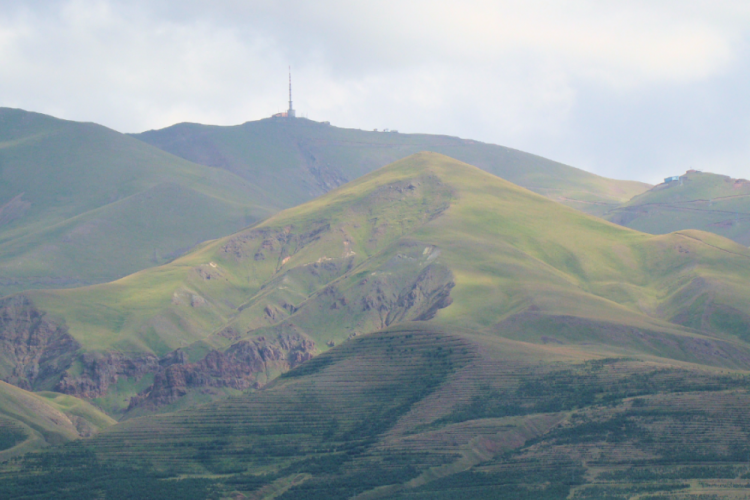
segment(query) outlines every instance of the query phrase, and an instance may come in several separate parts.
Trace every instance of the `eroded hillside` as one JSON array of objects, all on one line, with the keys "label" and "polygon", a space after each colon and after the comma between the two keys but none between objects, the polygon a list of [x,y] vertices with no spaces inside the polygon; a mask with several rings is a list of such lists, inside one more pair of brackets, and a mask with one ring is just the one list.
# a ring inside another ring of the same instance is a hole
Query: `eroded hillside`
[{"label": "eroded hillside", "polygon": [[[603,344],[687,360],[744,366],[744,347],[733,348],[731,342],[742,339],[748,316],[745,285],[736,278],[747,272],[748,250],[706,233],[683,233],[654,237],[614,226],[558,204],[442,155],[423,153],[382,169],[315,201],[281,213],[252,228],[208,244],[169,265],[136,274],[110,284],[65,291],[29,292],[7,304],[23,303],[22,312],[9,314],[7,332],[18,330],[14,315],[35,314],[46,319],[68,347],[57,355],[25,372],[19,361],[7,360],[4,378],[25,387],[44,387],[95,399],[114,414],[176,400],[186,395],[203,400],[260,385],[312,356],[353,337],[407,321],[431,321],[528,339],[524,324],[551,325],[559,341],[595,340]],[[586,335],[564,333],[558,326],[571,323],[587,330]],[[642,332],[640,340],[619,332],[635,328]],[[720,337],[695,341],[699,330]],[[703,341],[710,345],[705,354],[696,346]],[[37,359],[47,356],[37,347]],[[726,353],[725,359],[710,350]]]},{"label": "eroded hillside", "polygon": [[[71,495],[92,480],[103,496],[113,486],[100,479],[111,473],[134,488],[164,488],[169,481],[189,498],[452,498],[550,498],[628,498],[643,493],[692,494],[696,478],[710,478],[701,491],[713,495],[749,486],[743,472],[747,431],[744,421],[749,376],[750,250],[711,233],[690,230],[655,237],[597,219],[450,158],[424,152],[395,163],[229,237],[209,242],[176,261],[111,283],[78,289],[26,293],[15,301],[81,346],[60,367],[54,389],[87,398],[124,421],[91,439],[21,461],[3,492],[25,492],[34,481],[52,485],[68,476]],[[65,464],[34,478],[39,459]],[[676,446],[687,432],[697,435],[689,448]],[[12,361],[6,361],[4,378],[12,376]]]}]

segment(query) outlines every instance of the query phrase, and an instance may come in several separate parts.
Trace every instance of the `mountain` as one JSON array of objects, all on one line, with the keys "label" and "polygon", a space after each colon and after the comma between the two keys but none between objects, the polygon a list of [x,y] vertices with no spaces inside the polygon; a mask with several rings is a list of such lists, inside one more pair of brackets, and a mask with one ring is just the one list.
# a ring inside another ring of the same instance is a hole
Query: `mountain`
[{"label": "mountain", "polygon": [[606,214],[605,218],[622,225],[653,234],[664,234],[684,229],[698,229],[715,233],[731,239],[745,246],[750,245],[750,181],[709,173],[690,170],[676,180],[660,184],[641,194]]},{"label": "mountain", "polygon": [[649,187],[643,184],[606,179],[535,156],[505,148],[455,138],[367,132],[341,129],[303,119],[293,121],[270,119],[234,127],[218,127],[184,124],[131,137],[95,124],[73,122],[16,109],[0,108],[0,239],[0,296],[34,288],[63,288],[107,282],[172,260],[203,241],[227,235],[282,209],[292,207],[399,158],[424,149],[447,150],[531,188],[564,201],[581,199],[580,207],[600,210],[615,206]]},{"label": "mountain", "polygon": [[[457,324],[480,331],[513,314],[549,312],[633,324],[652,329],[674,328],[670,320],[708,331],[733,334],[746,324],[745,292],[732,289],[733,277],[716,286],[716,278],[698,267],[681,277],[663,271],[683,264],[641,261],[647,255],[661,255],[661,247],[682,249],[679,255],[719,248],[717,256],[746,259],[748,250],[709,234],[688,232],[659,239],[623,229],[572,210],[490,175],[437,154],[423,153],[361,178],[321,198],[278,214],[243,232],[202,245],[166,266],[146,270],[111,283],[68,290],[31,292],[6,300],[10,318],[36,314],[50,324],[31,333],[18,326],[16,335],[39,335],[35,355],[24,355],[24,369],[18,369],[19,358],[8,358],[0,367],[4,379],[28,388],[54,390],[91,398],[114,414],[136,410],[139,392],[148,408],[173,403],[191,389],[188,381],[179,388],[165,387],[164,369],[173,364],[191,364],[181,377],[198,379],[200,392],[210,385],[221,395],[259,384],[346,339],[407,320],[431,317],[457,296],[470,306],[452,307],[450,311],[464,310]],[[122,377],[141,379],[145,373],[157,374],[156,380],[116,386]],[[47,368],[35,360],[67,359]],[[227,365],[223,376],[214,376],[216,363]],[[436,226],[423,246],[419,235]],[[430,264],[441,255],[439,262],[452,258],[450,265]],[[241,373],[257,359],[263,360],[247,373]],[[686,312],[685,304],[695,304],[694,310]],[[458,196],[474,201],[459,204]]]},{"label": "mountain", "polygon": [[[443,498],[630,498],[649,494],[680,498],[693,494],[720,495],[746,487],[750,358],[750,250],[730,240],[698,230],[652,236],[584,214],[466,164],[436,153],[418,153],[364,176],[310,202],[283,211],[239,233],[204,244],[172,262],[110,283],[68,290],[30,291],[4,300],[4,341],[15,347],[10,331],[42,348],[3,359],[3,379],[32,388],[50,388],[89,399],[122,421],[85,441],[77,441],[4,468],[0,495],[21,498],[64,492],[64,498],[89,494],[136,499],[148,492],[155,498]],[[40,328],[24,330],[23,317],[34,317]]]},{"label": "mountain", "polygon": [[334,188],[402,158],[424,151],[438,152],[468,163],[516,184],[588,213],[600,215],[648,189],[649,185],[639,182],[608,179],[557,162],[509,148],[450,136],[369,131],[340,128],[302,118],[294,119],[270,118],[234,126],[211,126],[189,123],[182,123],[164,129],[145,132],[133,136],[165,151],[193,162],[227,170],[263,188],[290,207],[305,202]]},{"label": "mountain", "polygon": [[167,262],[202,241],[232,233],[282,208],[262,190],[225,170],[190,163],[132,138],[95,124],[72,122],[15,109],[0,108],[0,276],[0,296],[23,289],[73,286],[110,281],[142,269]]}]

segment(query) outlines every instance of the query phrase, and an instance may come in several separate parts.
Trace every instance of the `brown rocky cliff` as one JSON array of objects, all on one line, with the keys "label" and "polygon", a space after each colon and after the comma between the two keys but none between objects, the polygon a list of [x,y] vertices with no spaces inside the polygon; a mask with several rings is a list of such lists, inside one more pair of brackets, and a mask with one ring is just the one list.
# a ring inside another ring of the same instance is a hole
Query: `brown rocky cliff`
[{"label": "brown rocky cliff", "polygon": [[[197,363],[188,363],[187,355],[178,349],[160,359],[151,354],[111,352],[81,352],[81,346],[70,334],[63,323],[54,321],[43,311],[39,310],[27,297],[20,295],[0,300],[0,379],[28,390],[52,389],[59,392],[89,399],[101,397],[109,393],[121,377],[137,381],[150,372],[155,374],[153,386],[131,400],[131,407],[143,404],[154,407],[173,402],[192,388],[203,387],[245,389],[256,383],[256,374],[272,369],[283,371],[290,369],[311,358],[315,350],[314,342],[300,334],[286,334],[269,341],[262,337],[237,342],[224,352],[212,351]],[[76,370],[69,370],[75,360]]]},{"label": "brown rocky cliff", "polygon": [[243,390],[255,385],[257,375],[271,369],[288,370],[312,358],[315,351],[315,343],[310,339],[298,334],[285,334],[271,340],[261,337],[237,342],[224,352],[211,351],[201,360],[195,363],[187,363],[185,354],[179,349],[162,358],[162,369],[156,373],[153,384],[139,395],[131,399],[129,410],[136,408],[154,409],[174,402],[181,397],[187,394],[190,389],[205,387],[228,388]]},{"label": "brown rocky cliff", "polygon": [[[0,377],[5,381],[27,390],[53,390],[89,399],[104,396],[120,377],[139,378],[145,374],[159,369],[158,359],[154,355],[140,354],[128,355],[116,352],[100,353],[96,352],[80,353],[81,346],[69,333],[64,323],[52,319],[43,311],[37,308],[30,299],[20,294],[0,300]],[[80,367],[75,376],[67,372],[75,360]]]},{"label": "brown rocky cliff", "polygon": [[54,384],[54,380],[71,365],[74,356],[81,346],[69,333],[66,326],[61,322],[52,320],[45,312],[36,308],[32,301],[23,295],[17,295],[0,300],[0,374],[2,380],[27,390],[31,390],[46,382]]},{"label": "brown rocky cliff", "polygon": [[450,294],[455,285],[452,272],[446,267],[433,264],[426,266],[415,278],[394,280],[389,276],[383,277],[367,278],[361,281],[362,294],[359,305],[361,311],[367,314],[373,322],[373,326],[377,328],[383,328],[402,321],[425,321],[434,318],[438,310],[449,306],[453,302]]},{"label": "brown rocky cliff", "polygon": [[159,361],[156,356],[148,354],[125,354],[117,352],[89,352],[79,356],[78,361],[81,365],[82,369],[80,374],[74,376],[66,372],[55,387],[54,391],[90,399],[106,395],[111,385],[115,385],[120,377],[139,379],[147,373],[158,371],[160,367]]}]

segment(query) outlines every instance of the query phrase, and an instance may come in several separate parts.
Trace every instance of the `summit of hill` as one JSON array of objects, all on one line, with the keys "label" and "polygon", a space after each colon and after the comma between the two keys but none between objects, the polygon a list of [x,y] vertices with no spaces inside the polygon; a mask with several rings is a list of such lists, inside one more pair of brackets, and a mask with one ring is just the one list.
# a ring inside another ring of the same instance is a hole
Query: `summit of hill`
[{"label": "summit of hill", "polygon": [[282,119],[270,118],[232,126],[215,126],[192,123],[181,123],[163,129],[144,132],[133,136],[168,152],[193,162],[225,169],[269,190],[290,206],[304,202],[376,169],[421,151],[430,151],[443,154],[478,167],[483,170],[579,210],[598,215],[627,201],[651,187],[644,183],[609,179],[541,157],[506,147],[445,135],[411,134],[383,131],[370,131],[342,128],[302,118]]}]

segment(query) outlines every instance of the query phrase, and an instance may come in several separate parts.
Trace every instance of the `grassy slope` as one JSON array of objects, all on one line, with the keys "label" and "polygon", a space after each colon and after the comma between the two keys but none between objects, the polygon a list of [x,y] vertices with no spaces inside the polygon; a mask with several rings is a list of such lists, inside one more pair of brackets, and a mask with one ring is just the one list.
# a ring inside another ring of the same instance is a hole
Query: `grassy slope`
[{"label": "grassy slope", "polygon": [[[708,289],[714,301],[748,314],[746,284],[750,252],[727,240],[702,232],[652,236],[616,226],[563,206],[469,166],[440,155],[426,153],[398,162],[304,205],[283,212],[240,234],[210,242],[168,265],[137,273],[112,283],[77,289],[28,293],[39,307],[65,319],[73,335],[89,349],[143,350],[161,355],[186,343],[203,339],[233,321],[250,330],[270,323],[261,321],[264,307],[288,299],[304,312],[310,334],[319,343],[344,340],[354,327],[331,317],[333,313],[313,314],[303,304],[315,305],[320,291],[334,281],[343,294],[356,294],[356,285],[363,275],[379,272],[408,240],[420,245],[412,267],[417,269],[431,259],[427,247],[439,248],[437,262],[449,268],[455,277],[454,305],[439,314],[440,322],[460,324],[476,330],[490,329],[506,317],[529,309],[543,314],[565,314],[656,329],[676,328],[666,323]],[[252,257],[262,250],[265,236],[283,233],[298,239],[267,251],[262,261]],[[329,260],[339,264],[333,275],[309,278],[309,266]],[[326,228],[310,243],[299,243],[300,237],[318,226]],[[447,212],[424,225],[423,212],[442,210],[450,203]],[[402,194],[392,188],[417,183],[420,187]],[[201,307],[190,306],[192,295],[206,300]],[[355,314],[352,308],[340,310],[339,315]],[[368,324],[363,331],[381,326]],[[318,321],[333,323],[325,328]]]},{"label": "grassy slope", "polygon": [[[219,345],[221,339],[208,334],[228,324],[257,327],[254,302],[269,306],[291,299],[298,310],[276,322],[294,321],[318,342],[344,340],[358,313],[354,299],[335,309],[329,306],[374,283],[385,293],[390,279],[409,279],[414,269],[449,268],[455,281],[451,303],[429,322],[396,322],[381,331],[348,340],[277,379],[261,391],[160,417],[136,418],[112,427],[86,444],[55,451],[66,466],[32,477],[37,458],[31,457],[2,491],[28,493],[25,476],[52,486],[80,469],[86,482],[68,482],[72,496],[78,487],[108,491],[99,460],[112,460],[124,467],[148,467],[176,477],[194,476],[196,496],[205,498],[212,487],[257,498],[518,498],[629,498],[641,492],[683,491],[696,478],[712,479],[704,494],[722,493],[744,484],[747,429],[750,346],[731,330],[711,329],[711,312],[720,305],[747,314],[750,251],[717,235],[690,230],[663,236],[648,235],[593,218],[444,156],[428,153],[414,156],[364,177],[310,203],[283,212],[242,233],[207,244],[168,265],[141,272],[114,283],[75,290],[29,293],[41,308],[66,317],[71,333],[93,349],[111,346],[163,350],[185,338]],[[685,312],[709,323],[691,323],[692,330],[667,321]],[[193,309],[186,301],[192,294],[205,298],[207,305]],[[158,481],[158,477],[124,468],[141,481]],[[141,324],[162,325],[147,336]]]},{"label": "grassy slope", "polygon": [[206,168],[180,160],[126,136],[94,124],[69,122],[34,113],[5,108],[0,111],[0,264],[0,296],[27,289],[68,287],[110,281],[141,269],[168,262],[201,241],[231,233],[282,208],[294,206],[401,157],[426,149],[449,153],[503,177],[564,202],[599,211],[624,201],[646,188],[644,184],[609,180],[519,151],[449,137],[376,133],[334,128],[306,120],[293,121],[264,120],[235,127],[213,127],[185,124],[136,136],[197,163],[221,168]]},{"label": "grassy slope", "polygon": [[[749,400],[747,371],[728,374],[694,365],[623,357],[609,351],[533,344],[454,330],[449,333],[428,324],[411,324],[358,338],[309,361],[259,392],[156,418],[138,418],[113,426],[89,442],[57,450],[52,457],[30,457],[13,479],[0,486],[24,499],[31,490],[23,481],[34,468],[49,462],[66,464],[32,474],[35,490],[52,491],[64,480],[72,492],[85,488],[106,492],[112,487],[100,478],[102,463],[115,463],[133,477],[134,486],[157,477],[190,478],[201,483],[195,498],[207,498],[212,487],[229,496],[245,495],[250,498],[317,499],[379,498],[549,498],[630,498],[645,491],[655,493],[689,489],[696,479],[703,479],[701,494],[721,494],[745,487],[748,427],[745,416]],[[70,481],[74,472],[82,471],[85,481]]]},{"label": "grassy slope", "polygon": [[25,111],[3,108],[0,112],[0,286],[0,295],[22,289],[108,281],[147,267],[166,262],[200,242],[239,229],[280,208],[262,190],[225,171],[189,163],[131,138],[97,125],[65,121]]},{"label": "grassy slope", "polygon": [[115,423],[113,419],[86,402],[71,396],[50,392],[32,393],[0,381],[0,459],[4,460],[36,449],[77,439],[82,435],[88,436]]},{"label": "grassy slope", "polygon": [[607,219],[638,230],[654,234],[663,234],[684,229],[697,229],[712,232],[746,245],[750,245],[750,182],[716,174],[697,172],[689,172],[682,177],[682,181],[659,185],[639,195],[606,215]]},{"label": "grassy slope", "polygon": [[578,169],[510,148],[447,136],[374,132],[334,127],[304,119],[292,120],[265,119],[236,126],[224,127],[183,123],[161,130],[144,132],[135,137],[194,162],[224,168],[270,190],[289,206],[293,206],[404,157],[423,151],[438,152],[476,166],[509,181],[589,213],[599,215],[649,188],[644,183],[606,179]]}]

